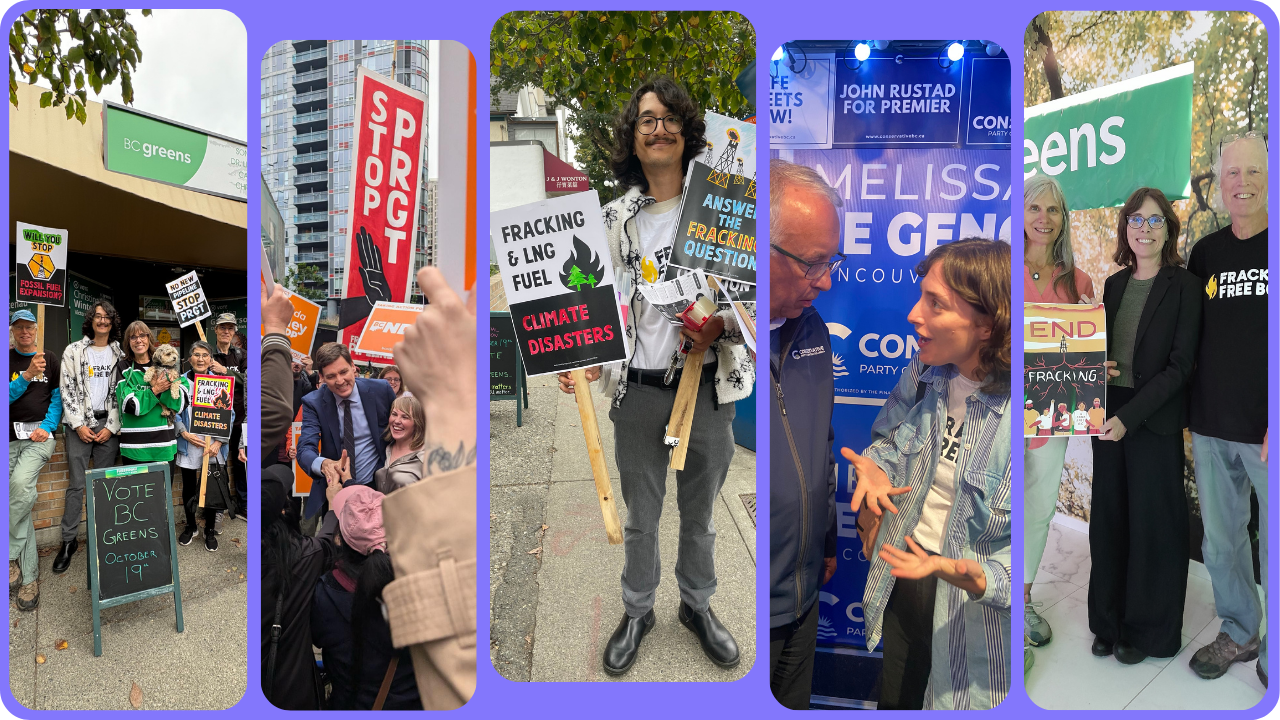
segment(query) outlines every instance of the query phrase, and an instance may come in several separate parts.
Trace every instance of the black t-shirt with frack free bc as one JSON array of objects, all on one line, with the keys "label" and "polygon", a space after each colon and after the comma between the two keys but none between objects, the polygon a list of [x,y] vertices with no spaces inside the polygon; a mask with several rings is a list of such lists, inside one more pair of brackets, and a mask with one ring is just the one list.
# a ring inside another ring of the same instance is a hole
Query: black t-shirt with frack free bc
[{"label": "black t-shirt with frack free bc", "polygon": [[[22,395],[9,405],[9,438],[11,442],[17,439],[12,423],[39,423],[45,420],[51,401],[53,389],[60,387],[60,359],[55,353],[46,353],[46,368],[43,380],[32,380]],[[11,382],[30,367],[32,356],[24,355],[11,347],[9,361]]]},{"label": "black t-shirt with frack free bc", "polygon": [[1193,433],[1234,442],[1261,444],[1267,429],[1268,292],[1269,288],[1267,230],[1246,239],[1238,239],[1229,226],[1200,239],[1192,249],[1187,269],[1201,279],[1204,294],[1201,335],[1191,390],[1190,428]]}]

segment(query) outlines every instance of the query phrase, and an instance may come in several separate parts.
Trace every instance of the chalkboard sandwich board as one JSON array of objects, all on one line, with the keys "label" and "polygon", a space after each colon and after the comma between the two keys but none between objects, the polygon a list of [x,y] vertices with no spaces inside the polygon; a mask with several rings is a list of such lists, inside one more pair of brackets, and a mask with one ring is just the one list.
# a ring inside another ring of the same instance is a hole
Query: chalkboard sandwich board
[{"label": "chalkboard sandwich board", "polygon": [[173,513],[170,467],[168,463],[149,463],[94,469],[87,473],[88,568],[95,656],[102,656],[100,610],[135,601],[172,593],[174,598],[177,632],[184,632]]},{"label": "chalkboard sandwich board", "polygon": [[520,401],[523,393],[524,408],[528,408],[528,393],[527,384],[524,379],[524,369],[510,312],[506,311],[490,311],[490,401],[507,400],[517,400],[517,427],[522,426],[522,415]]}]

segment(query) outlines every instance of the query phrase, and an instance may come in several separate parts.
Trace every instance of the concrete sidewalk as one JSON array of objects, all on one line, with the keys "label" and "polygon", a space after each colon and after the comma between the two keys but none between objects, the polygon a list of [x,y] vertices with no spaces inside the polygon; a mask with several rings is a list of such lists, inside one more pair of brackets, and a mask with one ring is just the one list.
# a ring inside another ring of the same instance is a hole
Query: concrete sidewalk
[{"label": "concrete sidewalk", "polygon": [[[185,630],[177,634],[172,596],[157,597],[102,610],[102,657],[93,656],[92,616],[87,585],[87,543],[82,539],[66,573],[52,574],[53,551],[40,557],[40,605],[34,612],[20,612],[10,597],[10,678],[12,695],[27,708],[42,710],[93,709],[130,709],[130,691],[135,682],[142,691],[141,709],[226,709],[238,702],[245,694],[247,678],[247,528],[244,519],[224,520],[217,553],[207,552],[201,535],[189,545],[177,547]],[[66,650],[55,649],[62,639],[68,643]]]},{"label": "concrete sidewalk", "polygon": [[[608,545],[574,396],[559,392],[553,377],[531,379],[530,408],[523,413],[524,427],[515,428],[515,403],[508,401],[490,403],[491,489],[491,661],[500,673],[511,680],[554,681],[612,680],[600,667],[603,648],[624,613],[620,595],[623,547]],[[636,664],[621,681],[733,681],[743,676],[755,663],[755,453],[738,446],[715,512],[717,588],[711,606],[739,643],[742,660],[735,670],[719,669],[703,654],[695,636],[676,620],[679,595],[674,573],[679,526],[675,472],[670,472],[660,532],[663,574],[655,606],[657,623],[642,645]],[[614,459],[614,425],[607,419],[609,402],[597,383],[592,386],[600,429],[618,509],[624,525],[626,514]]]}]

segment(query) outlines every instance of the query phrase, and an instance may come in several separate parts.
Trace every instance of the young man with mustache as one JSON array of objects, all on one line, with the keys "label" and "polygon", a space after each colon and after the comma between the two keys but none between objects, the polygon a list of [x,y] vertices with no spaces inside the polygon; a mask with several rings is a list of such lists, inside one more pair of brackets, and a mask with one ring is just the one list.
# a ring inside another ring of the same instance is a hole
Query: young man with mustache
[{"label": "young man with mustache", "polygon": [[[674,326],[635,289],[645,279],[643,265],[657,266],[657,278],[663,277],[674,239],[685,173],[690,162],[705,148],[705,124],[698,109],[685,90],[669,78],[659,77],[640,86],[615,121],[612,169],[625,194],[601,208],[612,262],[630,281],[626,330],[633,356],[622,364],[609,416],[616,428],[615,452],[626,511],[622,597],[625,614],[604,649],[603,668],[612,676],[627,672],[635,662],[642,639],[656,623],[653,606],[661,572],[658,537],[670,449],[662,442],[682,372],[699,372],[701,377],[685,469],[677,473],[680,537],[676,575],[681,597],[677,618],[697,636],[705,654],[719,667],[736,667],[740,656],[736,642],[708,605],[716,587],[713,510],[734,453],[733,402],[751,395],[756,373],[731,310],[718,313],[698,332]],[[709,350],[702,368],[683,368],[668,385],[663,381],[672,354],[686,338],[695,350]],[[561,390],[572,394],[574,385],[566,372],[559,378]],[[599,367],[586,370],[588,382],[600,377]]]}]

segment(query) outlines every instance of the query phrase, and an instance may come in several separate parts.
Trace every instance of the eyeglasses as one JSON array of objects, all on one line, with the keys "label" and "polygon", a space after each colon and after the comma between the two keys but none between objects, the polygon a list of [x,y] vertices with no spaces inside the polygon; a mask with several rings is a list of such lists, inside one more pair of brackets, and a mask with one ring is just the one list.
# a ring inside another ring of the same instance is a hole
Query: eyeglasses
[{"label": "eyeglasses", "polygon": [[1223,137],[1218,144],[1218,157],[1221,158],[1222,149],[1228,145],[1240,139],[1252,139],[1261,141],[1265,148],[1269,150],[1269,146],[1267,136],[1254,131],[1251,131],[1240,134],[1230,134]]},{"label": "eyeglasses", "polygon": [[1139,215],[1130,215],[1127,219],[1127,224],[1131,229],[1138,230],[1142,228],[1144,222],[1153,230],[1157,230],[1163,228],[1165,224],[1165,218],[1157,214],[1145,219]]},{"label": "eyeglasses", "polygon": [[846,258],[846,254],[838,253],[835,259],[828,261],[813,263],[808,262],[776,245],[771,243],[770,247],[779,253],[799,263],[805,267],[805,278],[811,280],[818,279],[828,272],[834,272]]},{"label": "eyeglasses", "polygon": [[111,316],[105,314],[99,313],[95,313],[92,317],[93,320],[110,320]]},{"label": "eyeglasses", "polygon": [[659,123],[662,123],[666,131],[675,134],[681,133],[683,122],[680,118],[673,115],[669,115],[663,118],[659,118],[651,116],[644,116],[638,119],[636,127],[642,135],[649,135],[655,132]]}]

